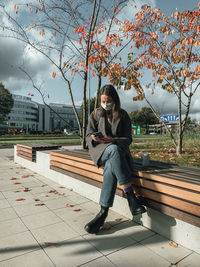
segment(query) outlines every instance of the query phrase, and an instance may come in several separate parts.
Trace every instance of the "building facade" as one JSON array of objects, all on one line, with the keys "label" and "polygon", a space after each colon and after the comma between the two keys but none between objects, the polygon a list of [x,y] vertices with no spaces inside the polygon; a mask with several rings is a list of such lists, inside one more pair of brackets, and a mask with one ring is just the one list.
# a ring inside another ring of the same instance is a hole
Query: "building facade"
[{"label": "building facade", "polygon": [[38,105],[38,104],[32,101],[30,97],[27,97],[13,94],[14,105],[10,112],[7,116],[6,120],[8,126],[21,127],[26,132],[34,131],[38,131],[39,120]]},{"label": "building facade", "polygon": [[[40,104],[31,100],[31,97],[22,96],[13,94],[14,105],[10,113],[7,115],[6,120],[8,126],[19,127],[27,133],[36,132],[43,133],[52,132],[57,130],[62,131],[65,129],[72,131],[78,128],[77,120],[72,106],[68,105],[52,103],[49,104],[50,108],[43,104]],[[80,111],[80,107],[77,107],[79,113]],[[60,116],[60,117],[56,114],[57,112]]]}]

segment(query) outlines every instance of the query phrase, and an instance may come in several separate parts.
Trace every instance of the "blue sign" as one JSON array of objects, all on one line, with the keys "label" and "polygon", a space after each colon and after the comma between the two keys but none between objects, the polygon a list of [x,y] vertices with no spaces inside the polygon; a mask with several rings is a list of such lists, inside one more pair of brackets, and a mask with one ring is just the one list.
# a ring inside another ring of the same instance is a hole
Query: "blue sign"
[{"label": "blue sign", "polygon": [[165,122],[175,122],[179,120],[179,115],[177,114],[171,114],[169,115],[164,115],[160,116],[160,119]]}]

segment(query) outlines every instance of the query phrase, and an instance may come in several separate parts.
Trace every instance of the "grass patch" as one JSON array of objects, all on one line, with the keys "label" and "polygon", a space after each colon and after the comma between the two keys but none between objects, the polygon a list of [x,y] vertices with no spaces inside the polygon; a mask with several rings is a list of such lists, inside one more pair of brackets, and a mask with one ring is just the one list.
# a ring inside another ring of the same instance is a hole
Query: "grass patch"
[{"label": "grass patch", "polygon": [[21,140],[11,141],[13,140],[7,141],[0,141],[0,146],[17,145],[15,144],[26,143],[43,143],[60,144],[71,144],[80,142],[80,139],[76,139],[78,138],[74,139],[54,139],[50,140],[46,139],[42,140],[33,140],[35,141],[29,140]]},{"label": "grass patch", "polygon": [[141,153],[144,152],[148,152],[150,155],[150,159],[153,160],[164,162],[186,166],[193,166],[200,167],[200,135],[198,134],[192,136],[190,135],[185,135],[184,137],[183,148],[183,153],[180,155],[176,155],[176,151],[171,142],[170,138],[166,139],[160,138],[162,137],[157,136],[157,139],[152,138],[151,140],[144,138],[140,137],[140,142],[137,142],[137,140],[134,140],[130,147],[131,152],[134,157],[141,157]]}]

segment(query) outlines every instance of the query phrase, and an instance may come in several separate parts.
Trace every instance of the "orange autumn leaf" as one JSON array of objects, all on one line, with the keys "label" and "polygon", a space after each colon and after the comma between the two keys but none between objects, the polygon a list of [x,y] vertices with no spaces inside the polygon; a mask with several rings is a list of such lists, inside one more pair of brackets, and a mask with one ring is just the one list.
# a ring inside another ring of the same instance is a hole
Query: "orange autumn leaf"
[{"label": "orange autumn leaf", "polygon": [[70,204],[66,204],[66,207],[72,207],[74,206]]},{"label": "orange autumn leaf", "polygon": [[23,175],[22,178],[27,178],[31,175]]},{"label": "orange autumn leaf", "polygon": [[17,192],[22,192],[19,190],[15,190],[14,192],[16,193]]},{"label": "orange autumn leaf", "polygon": [[55,80],[56,74],[56,72],[53,72],[52,75],[52,76]]},{"label": "orange autumn leaf", "polygon": [[55,245],[57,243],[49,242],[44,242],[44,245],[47,246]]},{"label": "orange autumn leaf", "polygon": [[13,177],[9,180],[16,180],[18,178]]},{"label": "orange autumn leaf", "polygon": [[115,11],[115,14],[119,13],[120,9],[118,7]]},{"label": "orange autumn leaf", "polygon": [[18,199],[15,200],[17,201],[21,201],[26,200],[22,198],[18,198]]},{"label": "orange autumn leaf", "polygon": [[78,212],[82,210],[80,209],[76,209],[72,211]]},{"label": "orange autumn leaf", "polygon": [[176,248],[178,247],[178,244],[172,241],[169,241],[169,245]]},{"label": "orange autumn leaf", "polygon": [[54,34],[56,37],[57,32],[55,30]]},{"label": "orange autumn leaf", "polygon": [[14,6],[15,11],[16,10],[18,9],[18,5],[16,3]]},{"label": "orange autumn leaf", "polygon": [[118,222],[121,221],[122,219],[123,218],[118,218],[114,220]]},{"label": "orange autumn leaf", "polygon": [[22,184],[20,182],[16,182],[13,184],[17,185],[18,184]]},{"label": "orange autumn leaf", "polygon": [[43,28],[40,32],[40,35],[44,36],[45,34],[45,32]]}]

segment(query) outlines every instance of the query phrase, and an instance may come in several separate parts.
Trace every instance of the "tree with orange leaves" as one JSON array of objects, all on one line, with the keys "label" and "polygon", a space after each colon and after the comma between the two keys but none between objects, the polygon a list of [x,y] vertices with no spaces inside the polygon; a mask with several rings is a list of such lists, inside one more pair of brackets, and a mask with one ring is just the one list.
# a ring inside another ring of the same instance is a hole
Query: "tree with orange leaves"
[{"label": "tree with orange leaves", "polygon": [[[132,100],[143,100],[145,99],[158,119],[160,119],[154,108],[146,97],[146,90],[152,90],[152,95],[158,86],[177,97],[178,103],[178,113],[179,117],[178,132],[178,141],[168,126],[163,122],[169,133],[176,148],[177,154],[182,154],[183,136],[187,119],[189,114],[192,98],[198,89],[200,85],[200,3],[197,10],[180,12],[177,10],[168,17],[158,9],[153,9],[148,5],[144,5],[141,12],[138,12],[135,17],[135,22],[126,21],[119,29],[124,32],[124,37],[131,40],[129,55],[127,54],[128,62],[125,66],[117,62],[110,67],[109,72],[110,80],[117,85],[124,85],[124,89],[128,90],[134,87],[137,95]],[[145,84],[144,79],[146,71],[151,73],[152,79]],[[185,111],[183,114],[183,107]]]},{"label": "tree with orange leaves", "polygon": [[[90,68],[89,59],[91,55],[91,49],[94,37],[101,29],[97,26],[109,20],[113,13],[119,14],[119,3],[126,3],[128,0],[115,0],[107,2],[99,0],[83,0],[79,1],[67,0],[50,1],[41,0],[37,0],[20,3],[13,3],[13,9],[16,14],[10,13],[6,7],[6,0],[2,0],[0,4],[0,11],[9,19],[7,24],[2,23],[0,26],[4,31],[3,37],[8,37],[15,38],[20,41],[26,46],[33,48],[37,52],[43,54],[57,70],[50,75],[54,78],[58,77],[58,73],[63,78],[68,88],[74,110],[79,126],[80,133],[82,140],[83,147],[86,148],[85,133],[86,135],[86,97],[88,77],[88,72]],[[82,90],[83,98],[83,126],[81,126],[73,95],[73,79],[77,73],[83,80],[83,86]],[[23,13],[26,23],[19,19],[20,12]]]}]

